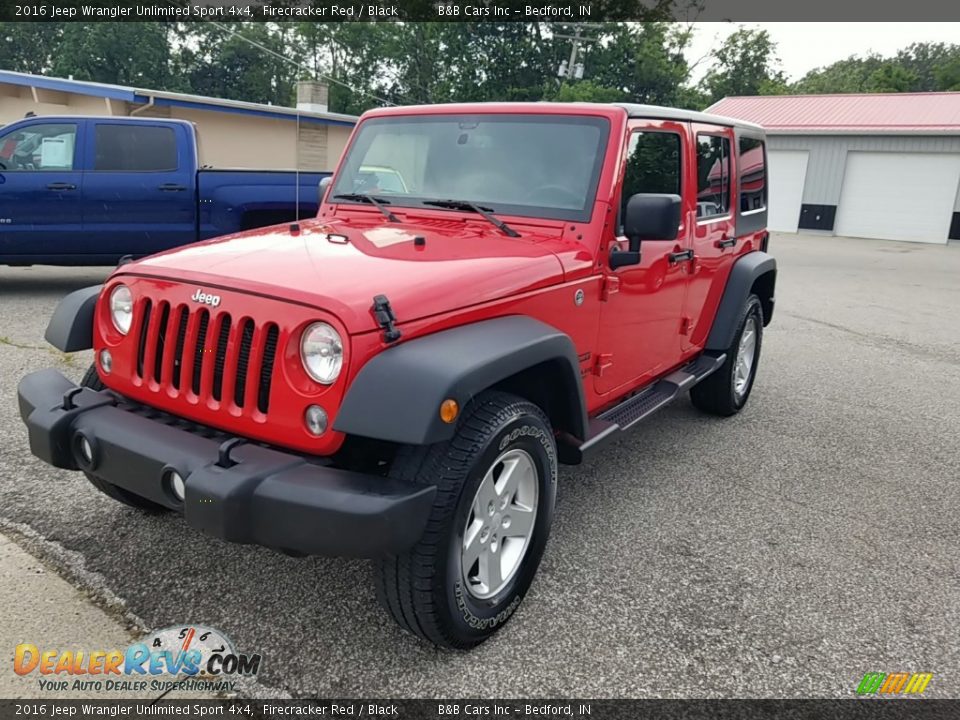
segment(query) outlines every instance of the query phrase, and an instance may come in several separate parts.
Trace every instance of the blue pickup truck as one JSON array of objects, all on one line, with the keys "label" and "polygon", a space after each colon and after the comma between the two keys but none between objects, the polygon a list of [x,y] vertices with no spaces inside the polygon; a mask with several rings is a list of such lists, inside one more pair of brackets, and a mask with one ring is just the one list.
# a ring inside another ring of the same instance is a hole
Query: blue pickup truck
[{"label": "blue pickup truck", "polygon": [[198,240],[315,215],[318,207],[318,183],[327,173],[262,170],[219,170],[199,166],[198,144],[193,125],[187,121],[117,117],[35,116],[0,128],[0,264],[102,265],[116,263],[123,255],[138,257]]}]

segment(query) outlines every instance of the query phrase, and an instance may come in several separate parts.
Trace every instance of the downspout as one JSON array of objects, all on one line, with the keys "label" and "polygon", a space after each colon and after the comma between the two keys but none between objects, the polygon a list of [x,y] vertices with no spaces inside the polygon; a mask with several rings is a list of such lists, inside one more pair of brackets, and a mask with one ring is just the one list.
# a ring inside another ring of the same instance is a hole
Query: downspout
[{"label": "downspout", "polygon": [[129,113],[131,117],[135,116],[142,112],[151,108],[154,106],[155,98],[151,95],[149,98],[149,102],[136,108]]}]

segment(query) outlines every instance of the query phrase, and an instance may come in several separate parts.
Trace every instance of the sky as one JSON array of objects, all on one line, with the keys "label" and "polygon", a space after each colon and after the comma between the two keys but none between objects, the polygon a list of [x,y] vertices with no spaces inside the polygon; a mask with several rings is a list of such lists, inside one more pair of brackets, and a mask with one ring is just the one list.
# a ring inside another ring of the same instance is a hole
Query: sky
[{"label": "sky", "polygon": [[[790,81],[798,80],[811,69],[827,65],[855,54],[863,55],[875,51],[882,55],[890,55],[914,42],[933,42],[960,43],[960,23],[803,23],[696,23],[694,38],[686,54],[689,61],[694,62],[708,53],[739,27],[766,29],[777,45],[781,66]],[[697,82],[708,68],[706,60],[695,68],[692,79]]]}]

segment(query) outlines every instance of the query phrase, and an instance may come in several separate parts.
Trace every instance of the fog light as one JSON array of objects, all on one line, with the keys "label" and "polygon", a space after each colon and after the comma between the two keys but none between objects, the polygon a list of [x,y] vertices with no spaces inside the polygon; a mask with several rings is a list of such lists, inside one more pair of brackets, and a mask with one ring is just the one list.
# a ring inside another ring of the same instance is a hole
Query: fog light
[{"label": "fog light", "polygon": [[177,471],[170,471],[168,475],[168,486],[175,497],[178,501],[183,502],[185,497],[185,482],[182,476]]},{"label": "fog light", "polygon": [[101,368],[105,374],[110,374],[112,367],[112,356],[108,349],[102,349],[99,354],[99,362]]},{"label": "fog light", "polygon": [[328,418],[327,414],[323,408],[317,405],[310,405],[305,412],[304,419],[307,430],[313,435],[318,436],[323,434],[327,428],[328,422]]},{"label": "fog light", "polygon": [[93,449],[89,440],[85,437],[80,435],[78,445],[82,459],[86,465],[91,465],[93,461]]}]

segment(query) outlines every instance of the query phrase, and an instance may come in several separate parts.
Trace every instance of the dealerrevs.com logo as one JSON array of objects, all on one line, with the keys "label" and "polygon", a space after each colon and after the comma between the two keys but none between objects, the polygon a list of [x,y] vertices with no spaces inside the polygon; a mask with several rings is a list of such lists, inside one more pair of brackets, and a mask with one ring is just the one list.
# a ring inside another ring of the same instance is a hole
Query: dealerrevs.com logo
[{"label": "dealerrevs.com logo", "polygon": [[870,672],[865,674],[856,690],[857,695],[871,695],[875,694],[884,696],[907,695],[918,695],[923,693],[933,678],[933,673],[912,673],[902,672],[894,673]]},{"label": "dealerrevs.com logo", "polygon": [[111,692],[184,690],[213,691],[233,691],[236,676],[253,676],[259,672],[262,659],[261,654],[243,654],[236,651],[232,642],[218,630],[198,625],[170,626],[154,632],[124,649],[98,650],[44,648],[33,643],[22,643],[16,646],[14,657],[14,671],[21,676],[37,675],[40,689],[47,691],[97,690]]}]

